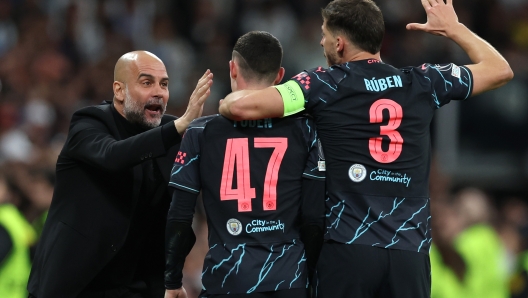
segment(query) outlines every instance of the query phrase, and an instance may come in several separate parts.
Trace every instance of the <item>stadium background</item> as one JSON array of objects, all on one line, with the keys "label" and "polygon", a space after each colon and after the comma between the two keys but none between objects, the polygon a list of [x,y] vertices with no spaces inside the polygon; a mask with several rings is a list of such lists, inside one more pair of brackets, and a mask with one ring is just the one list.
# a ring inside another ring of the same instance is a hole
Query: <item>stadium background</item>
[{"label": "stadium background", "polygon": [[[200,75],[208,68],[214,73],[213,91],[205,107],[204,115],[217,113],[218,101],[230,91],[228,63],[234,43],[239,36],[250,30],[265,30],[275,35],[283,44],[286,79],[305,69],[326,64],[319,45],[321,23],[320,8],[326,5],[327,0],[85,0],[0,0],[0,174],[8,189],[0,193],[0,202],[15,204],[39,231],[42,217],[51,200],[55,162],[68,130],[70,116],[76,109],[112,98],[113,67],[118,58],[127,51],[141,49],[153,52],[165,62],[171,80],[168,113],[181,115]],[[459,20],[493,45],[507,58],[516,77],[503,88],[470,99],[464,103],[453,103],[439,110],[433,126],[433,162],[431,180],[432,209],[435,220],[435,241],[445,243],[461,255],[470,274],[458,282],[465,292],[464,297],[497,297],[489,291],[479,294],[472,289],[473,278],[485,287],[511,281],[510,292],[521,291],[523,283],[520,277],[528,227],[528,75],[528,0],[453,0]],[[385,15],[386,31],[381,57],[384,61],[398,67],[424,63],[469,63],[468,58],[458,46],[446,39],[419,32],[406,32],[405,25],[410,22],[425,22],[425,14],[419,0],[376,0]],[[199,289],[201,259],[207,249],[203,214],[200,210],[194,227],[202,236],[188,261],[186,283],[191,293]],[[472,241],[479,247],[499,246],[498,250],[475,260],[465,255],[463,246],[469,230],[474,226],[487,227],[495,235],[485,241],[475,236]],[[448,264],[435,262],[446,278],[433,278],[433,297],[450,297],[434,290],[437,285],[452,284]],[[497,267],[482,265],[497,262]]]}]

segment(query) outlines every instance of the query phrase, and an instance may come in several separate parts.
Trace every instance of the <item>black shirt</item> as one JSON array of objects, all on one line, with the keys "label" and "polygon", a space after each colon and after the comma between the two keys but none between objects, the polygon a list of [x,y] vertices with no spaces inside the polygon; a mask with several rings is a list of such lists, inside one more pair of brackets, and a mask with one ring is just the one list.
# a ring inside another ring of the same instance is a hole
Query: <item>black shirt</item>
[{"label": "black shirt", "polygon": [[200,118],[191,123],[185,134],[171,174],[170,186],[196,194],[201,190],[209,228],[209,251],[204,261],[202,284],[208,294],[245,293],[281,290],[293,288],[305,288],[307,284],[306,259],[303,244],[300,240],[300,210],[302,202],[301,187],[303,178],[314,179],[324,179],[324,173],[318,169],[319,154],[316,130],[312,120],[304,117],[242,121],[232,121],[222,116],[215,115]]},{"label": "black shirt", "polygon": [[[142,252],[144,245],[151,245],[145,241],[148,235],[152,221],[148,219],[154,211],[152,199],[159,187],[164,184],[162,176],[158,167],[154,159],[147,159],[141,164],[143,176],[139,199],[131,216],[131,222],[125,243],[110,262],[103,268],[87,288],[89,290],[107,289],[126,285],[130,287],[140,289],[146,287],[141,277],[141,272],[135,272],[137,271],[143,257]],[[130,122],[117,112],[113,104],[111,107],[117,128],[122,139],[128,138],[146,131],[148,128]],[[170,147],[175,140],[173,132],[177,132],[172,122],[165,125],[169,128],[162,128],[162,135],[166,131],[164,138],[164,144]],[[127,181],[132,181],[132,169],[128,169],[122,174],[131,176]],[[132,185],[130,185],[130,191],[129,198],[132,199]]]},{"label": "black shirt", "polygon": [[431,154],[430,143],[430,126],[435,110],[453,100],[465,100],[472,92],[472,74],[468,68],[452,64],[438,65],[426,64],[398,69],[374,59],[343,63],[329,68],[315,68],[301,73],[285,84],[295,87],[300,86],[304,96],[306,110],[314,117],[326,157],[328,201],[326,207],[328,211],[326,238],[342,243],[400,249],[428,253],[431,240],[428,184]]}]

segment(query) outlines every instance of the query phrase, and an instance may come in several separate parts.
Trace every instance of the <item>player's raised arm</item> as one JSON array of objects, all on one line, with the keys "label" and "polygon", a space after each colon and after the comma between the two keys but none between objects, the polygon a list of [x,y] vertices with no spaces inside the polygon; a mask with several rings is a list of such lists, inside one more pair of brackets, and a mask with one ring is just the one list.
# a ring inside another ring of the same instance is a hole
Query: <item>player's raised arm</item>
[{"label": "player's raised arm", "polygon": [[219,110],[220,114],[233,120],[254,120],[258,119],[283,117],[284,113],[284,102],[281,95],[275,87],[270,87],[260,90],[240,90],[227,95],[220,105]]},{"label": "player's raised arm", "polygon": [[459,45],[468,55],[471,60],[475,64],[465,65],[472,71],[474,82],[472,95],[476,95],[502,86],[513,78],[513,73],[508,63],[500,53],[496,50],[487,42],[472,32],[464,25],[458,22],[458,18],[455,12],[452,4],[452,0],[447,0],[445,4],[443,0],[421,0],[427,15],[427,22],[423,24],[412,23],[407,25],[407,30],[421,30],[432,34],[445,36],[451,39]]}]

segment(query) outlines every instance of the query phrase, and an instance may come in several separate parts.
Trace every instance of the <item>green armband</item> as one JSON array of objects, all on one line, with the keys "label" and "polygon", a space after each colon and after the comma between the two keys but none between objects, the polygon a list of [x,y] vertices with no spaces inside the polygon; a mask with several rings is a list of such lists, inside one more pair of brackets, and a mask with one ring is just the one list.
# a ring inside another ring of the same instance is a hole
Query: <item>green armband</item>
[{"label": "green armband", "polygon": [[283,117],[291,115],[304,110],[304,95],[302,90],[298,84],[291,80],[285,83],[280,85],[274,86],[280,93],[284,103],[284,113]]}]

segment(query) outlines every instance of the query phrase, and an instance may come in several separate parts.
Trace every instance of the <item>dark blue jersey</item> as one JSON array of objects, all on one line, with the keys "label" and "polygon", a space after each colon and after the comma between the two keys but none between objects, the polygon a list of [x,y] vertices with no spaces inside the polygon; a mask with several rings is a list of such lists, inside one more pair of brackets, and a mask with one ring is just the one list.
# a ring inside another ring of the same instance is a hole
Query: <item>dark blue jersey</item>
[{"label": "dark blue jersey", "polygon": [[431,153],[430,142],[430,126],[435,110],[452,100],[465,100],[472,92],[472,74],[468,68],[452,64],[440,65],[424,64],[420,66],[398,69],[377,60],[362,60],[334,66],[327,69],[321,67],[302,72],[286,83],[283,96],[289,91],[292,95],[290,100],[295,100],[299,97],[295,90],[302,89],[306,110],[314,117],[326,157],[327,177],[327,225],[326,238],[349,244],[360,244],[428,253],[431,240],[428,184]]},{"label": "dark blue jersey", "polygon": [[300,228],[301,186],[303,177],[311,179],[324,179],[324,172],[319,171],[319,148],[313,121],[304,117],[290,117],[282,119],[269,119],[250,121],[232,121],[218,115],[199,118],[192,122],[185,134],[172,171],[170,186],[196,193],[201,191],[208,222],[209,236],[209,251],[204,261],[202,284],[209,294],[248,293],[307,287],[306,259],[303,244],[300,240]]}]

